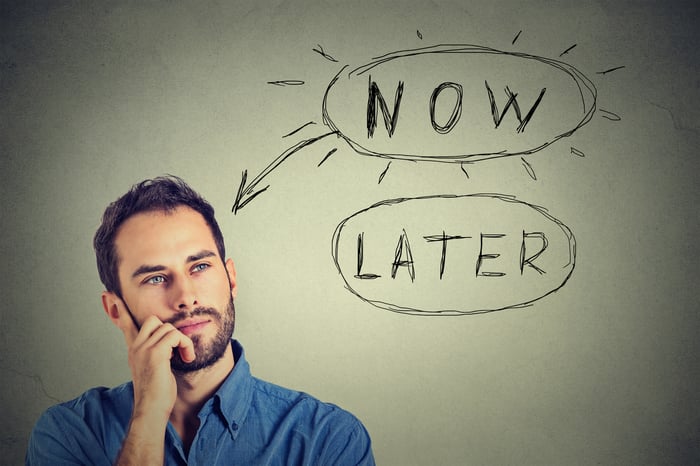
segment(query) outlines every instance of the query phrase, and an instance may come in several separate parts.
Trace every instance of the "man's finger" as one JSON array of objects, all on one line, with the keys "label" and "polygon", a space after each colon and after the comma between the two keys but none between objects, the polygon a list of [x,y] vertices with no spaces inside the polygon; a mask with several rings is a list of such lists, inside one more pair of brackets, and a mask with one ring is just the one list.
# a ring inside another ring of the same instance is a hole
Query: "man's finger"
[{"label": "man's finger", "polygon": [[[136,325],[132,319],[131,324],[127,323],[125,325],[128,329],[129,335],[133,337],[130,342],[130,346],[135,345],[139,346],[148,340],[152,334],[162,326],[163,322],[157,317],[155,315],[151,315],[142,323],[140,329],[136,327]],[[131,320],[129,316],[125,316],[123,320]],[[135,337],[133,334],[134,330],[136,333]]]},{"label": "man's finger", "polygon": [[179,344],[178,349],[179,353],[182,360],[187,363],[194,361],[196,356],[195,354],[194,347],[192,340],[188,337],[183,334],[184,338],[188,344]]},{"label": "man's finger", "polygon": [[162,337],[161,343],[166,344],[171,348],[178,351],[181,357],[184,362],[190,362],[194,361],[195,357],[194,344],[190,338],[175,328],[173,326],[170,331]]}]

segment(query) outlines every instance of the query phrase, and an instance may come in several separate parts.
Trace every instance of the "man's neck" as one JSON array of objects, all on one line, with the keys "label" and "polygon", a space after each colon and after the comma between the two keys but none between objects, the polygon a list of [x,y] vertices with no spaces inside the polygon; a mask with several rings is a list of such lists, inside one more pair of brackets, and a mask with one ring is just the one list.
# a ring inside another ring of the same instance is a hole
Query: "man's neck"
[{"label": "man's neck", "polygon": [[176,375],[177,389],[177,397],[170,417],[170,421],[180,436],[187,451],[196,433],[199,423],[197,415],[203,406],[215,393],[233,369],[235,363],[231,345],[229,345],[222,358],[212,365],[201,370],[189,373]]}]

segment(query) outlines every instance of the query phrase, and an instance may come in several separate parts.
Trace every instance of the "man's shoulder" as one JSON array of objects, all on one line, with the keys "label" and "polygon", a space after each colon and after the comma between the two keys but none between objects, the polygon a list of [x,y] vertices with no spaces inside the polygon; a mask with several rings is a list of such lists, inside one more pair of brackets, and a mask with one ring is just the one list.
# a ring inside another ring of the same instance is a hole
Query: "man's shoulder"
[{"label": "man's shoulder", "polygon": [[101,404],[119,403],[130,400],[133,396],[134,390],[131,382],[127,382],[112,388],[106,387],[94,387],[84,391],[83,393],[71,400],[65,401],[54,406],[52,408],[61,407],[72,410],[80,410],[84,407],[96,404]]},{"label": "man's shoulder", "polygon": [[254,383],[254,390],[253,405],[259,404],[258,408],[266,410],[277,409],[284,413],[295,413],[312,424],[323,424],[331,422],[335,424],[361,425],[360,421],[353,414],[337,405],[320,399],[306,392],[285,387],[260,379],[253,377]]},{"label": "man's shoulder", "polygon": [[[259,425],[263,430],[270,429],[269,435],[289,442],[288,457],[293,458],[305,454],[318,458],[323,458],[322,464],[351,464],[374,465],[370,436],[361,421],[350,412],[335,404],[323,401],[305,392],[291,389],[258,379],[254,378],[253,396],[251,402],[251,409],[255,411],[253,416],[248,416],[249,421]],[[305,444],[309,451],[296,451],[294,447],[298,441],[288,441],[292,438],[305,439],[297,444]]]},{"label": "man's shoulder", "polygon": [[111,464],[107,453],[116,454],[120,444],[120,440],[128,426],[132,405],[133,388],[130,382],[113,388],[97,387],[90,389],[73,399],[52,406],[45,411],[36,422],[30,436],[27,452],[26,464],[48,464],[66,462],[75,462],[85,464]]},{"label": "man's shoulder", "polygon": [[98,387],[91,388],[75,398],[52,406],[45,410],[36,423],[35,430],[51,430],[63,426],[72,426],[79,429],[101,430],[107,422],[114,425],[121,424],[128,425],[133,399],[133,388],[130,382],[112,388]]}]

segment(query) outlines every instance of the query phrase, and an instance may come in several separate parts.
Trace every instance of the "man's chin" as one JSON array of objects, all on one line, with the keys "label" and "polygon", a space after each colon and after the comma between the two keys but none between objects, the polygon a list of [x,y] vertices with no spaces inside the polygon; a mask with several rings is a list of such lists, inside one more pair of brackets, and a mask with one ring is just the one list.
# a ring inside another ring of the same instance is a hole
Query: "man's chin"
[{"label": "man's chin", "polygon": [[198,337],[193,337],[193,341],[195,349],[195,360],[191,362],[187,362],[183,361],[178,351],[174,351],[173,356],[170,362],[173,373],[183,374],[190,373],[205,369],[213,365],[221,359],[230,343],[230,339],[211,342],[203,348]]},{"label": "man's chin", "polygon": [[[187,363],[182,360],[178,351],[174,351],[171,361],[171,368],[174,373],[179,374],[185,374],[194,372],[205,369],[215,364],[225,355],[231,344],[231,340],[235,326],[235,310],[232,298],[226,313],[221,321],[217,332],[211,339],[199,334],[195,334],[190,337],[193,343],[195,352],[195,360],[191,362]],[[216,315],[212,311],[211,315]]]},{"label": "man's chin", "polygon": [[183,361],[179,355],[179,354],[173,356],[171,360],[171,368],[174,373],[183,374],[195,372],[209,367],[213,365],[223,357],[223,353],[219,354],[212,354],[206,355],[206,357],[201,359],[197,358],[193,361],[188,363]]}]

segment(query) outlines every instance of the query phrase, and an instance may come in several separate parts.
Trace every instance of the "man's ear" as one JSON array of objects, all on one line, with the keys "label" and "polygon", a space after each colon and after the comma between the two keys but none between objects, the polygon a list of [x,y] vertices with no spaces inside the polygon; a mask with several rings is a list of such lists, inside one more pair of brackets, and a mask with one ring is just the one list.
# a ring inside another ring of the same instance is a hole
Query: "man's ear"
[{"label": "man's ear", "polygon": [[231,294],[232,297],[235,298],[237,293],[236,276],[236,272],[233,260],[230,258],[228,258],[225,263],[225,266],[227,271],[230,284]]},{"label": "man's ear", "polygon": [[109,318],[117,327],[121,328],[120,320],[127,311],[123,301],[115,292],[103,291],[101,295],[102,303],[104,310]]}]

